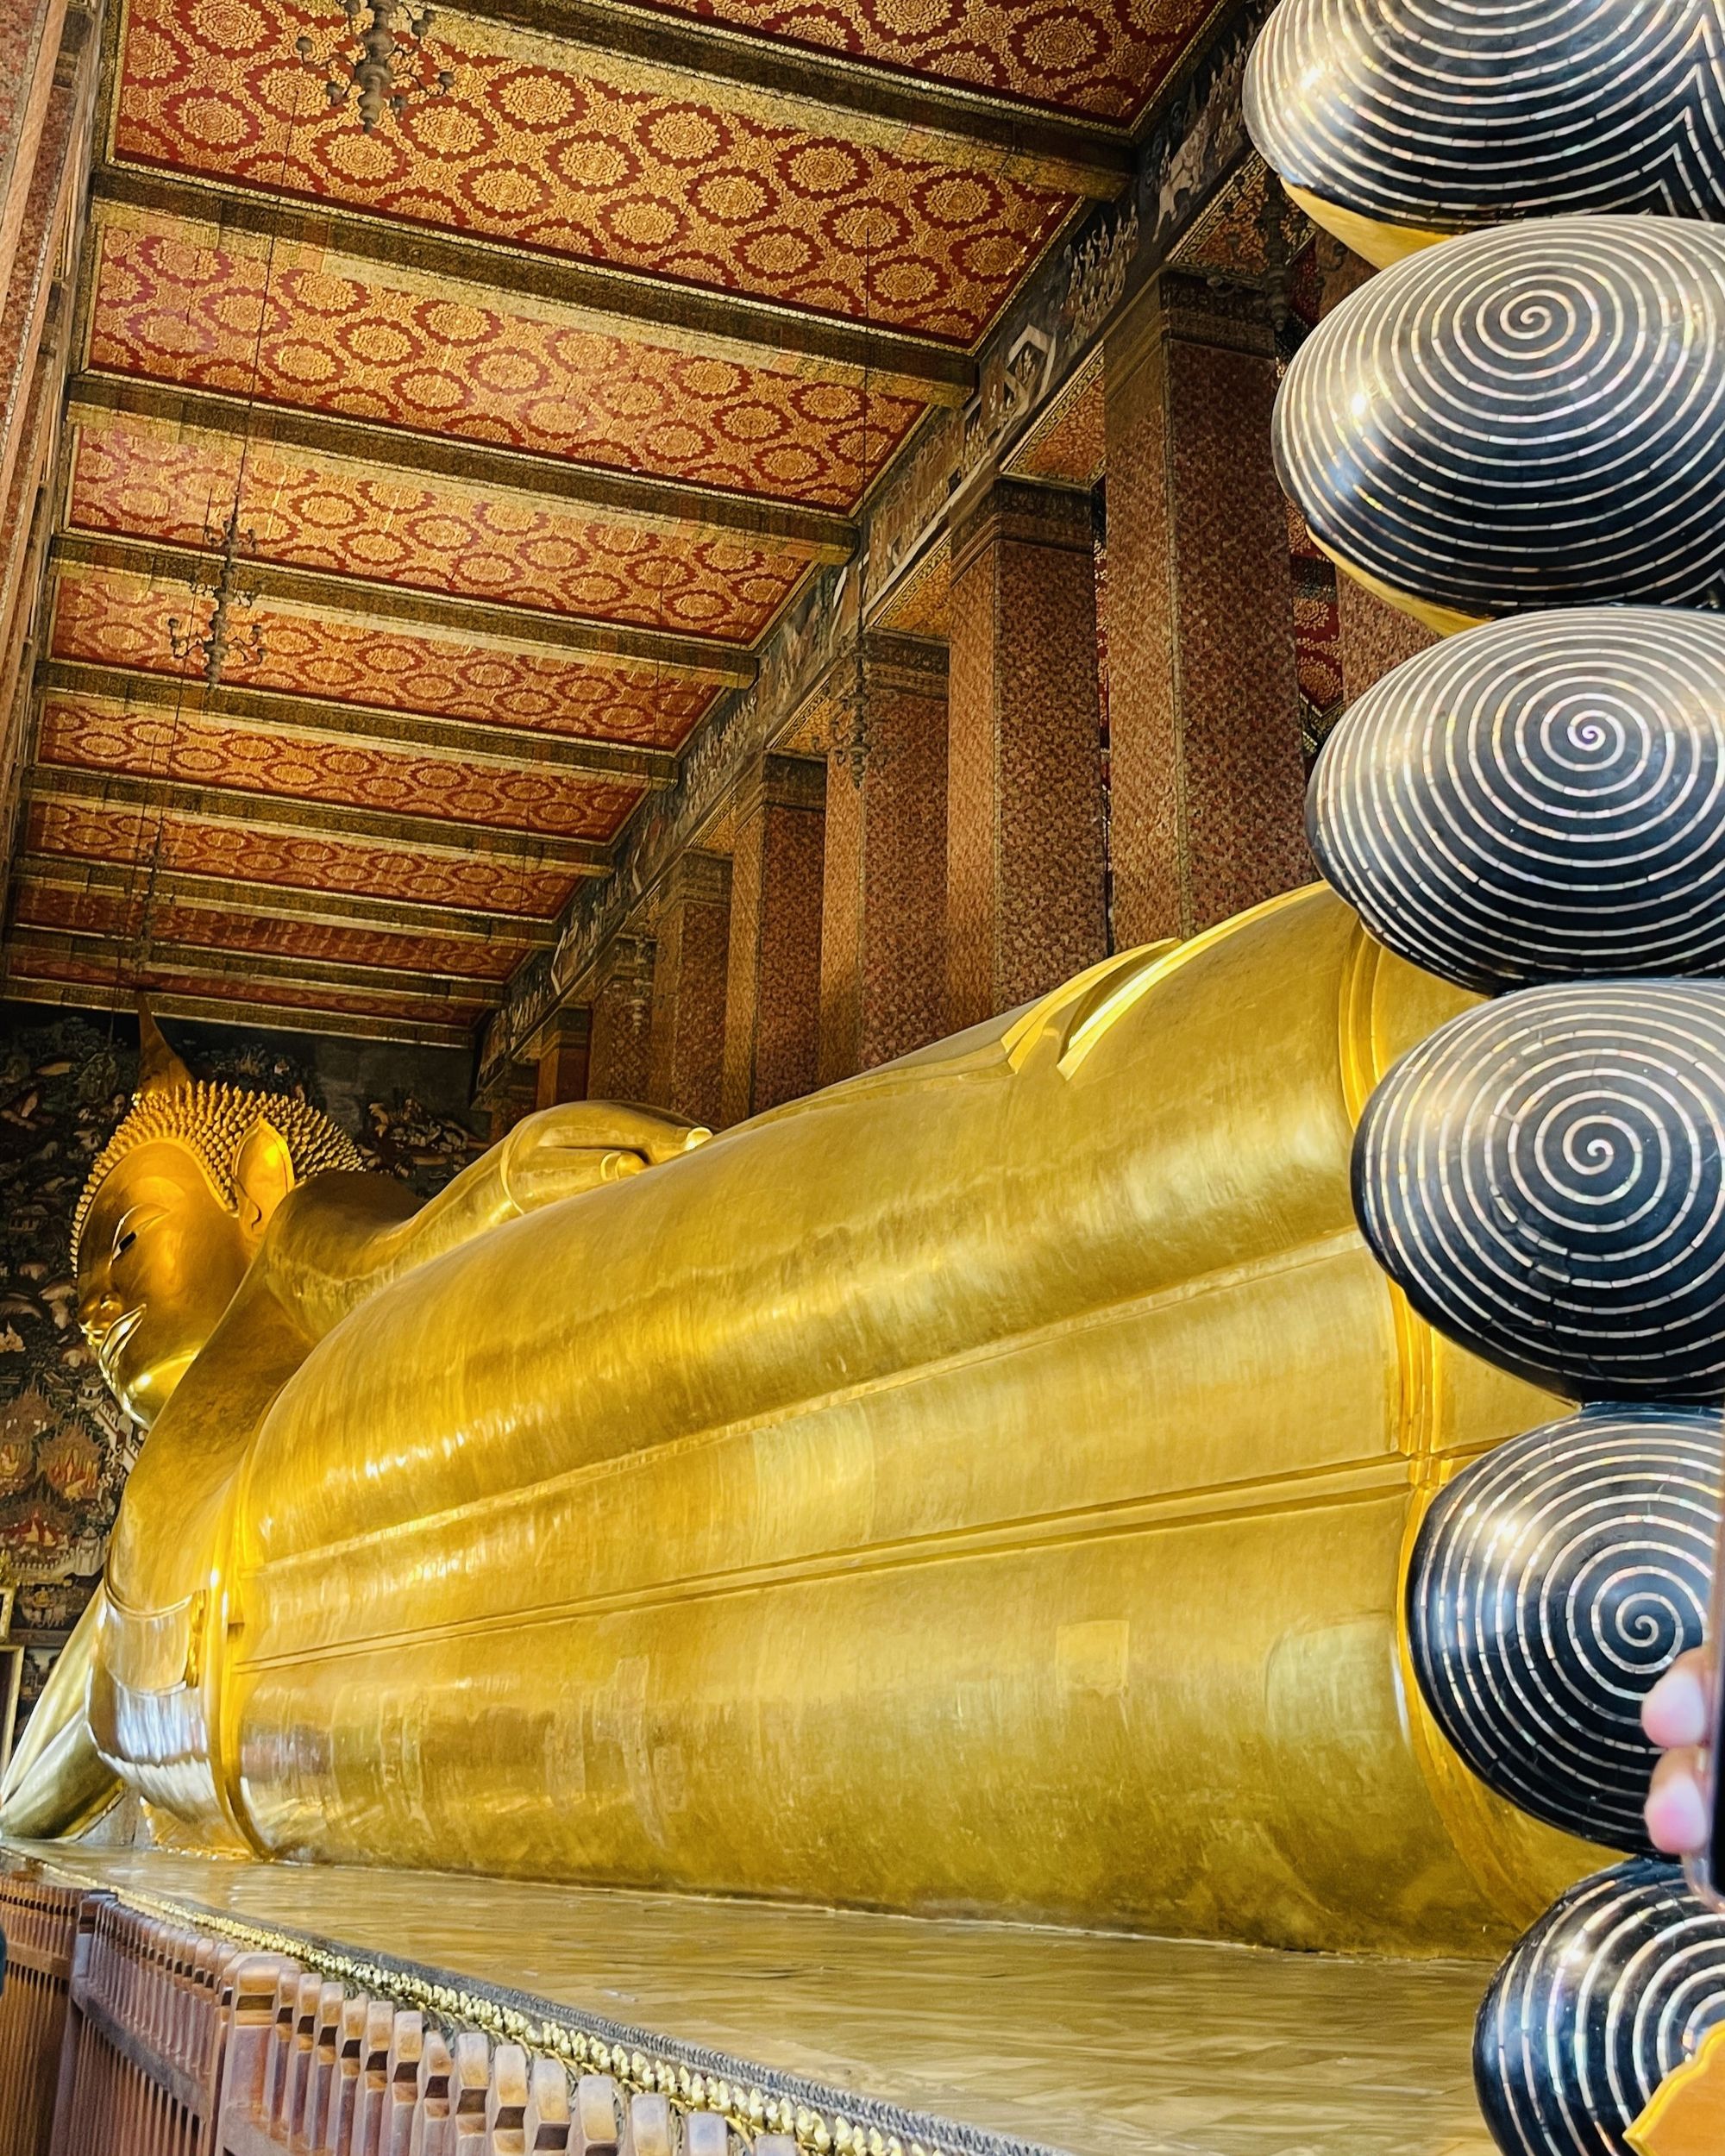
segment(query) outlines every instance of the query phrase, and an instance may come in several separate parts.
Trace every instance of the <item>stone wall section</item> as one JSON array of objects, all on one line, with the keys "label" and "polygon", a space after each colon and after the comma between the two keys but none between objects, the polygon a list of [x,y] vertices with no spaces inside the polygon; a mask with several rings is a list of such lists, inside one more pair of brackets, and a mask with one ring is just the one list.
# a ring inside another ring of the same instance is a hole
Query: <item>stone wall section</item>
[{"label": "stone wall section", "polygon": [[1273,330],[1261,298],[1242,287],[1214,290],[1201,279],[1171,272],[1159,279],[1109,341],[1107,354],[1111,788],[1114,935],[1121,948],[1200,931],[1312,876],[1304,837],[1301,720],[1286,507],[1270,461],[1270,416],[1277,380]]},{"label": "stone wall section", "polygon": [[856,755],[836,751],[827,781],[819,1080],[825,1084],[924,1046],[947,1029],[947,817],[948,749],[945,652],[938,644],[877,636],[869,637],[862,666],[863,719]]},{"label": "stone wall section", "polygon": [[613,940],[599,962],[592,995],[586,1090],[588,1098],[645,1103],[649,1094],[655,952],[650,938],[627,935]]},{"label": "stone wall section", "polygon": [[950,608],[948,813],[948,1025],[958,1030],[1039,995],[1106,954],[1102,776],[1094,542],[1088,492],[1001,480],[955,533]]},{"label": "stone wall section", "polygon": [[742,790],[736,819],[726,995],[725,1050],[720,1121],[728,1125],[812,1090],[818,1081],[825,772],[815,760],[768,754],[760,758]]},{"label": "stone wall section", "polygon": [[715,1125],[721,1115],[731,903],[731,863],[721,856],[694,850],[681,857],[668,878],[667,894],[656,917],[656,955],[653,983],[652,1041],[647,1100],[699,1123]]}]

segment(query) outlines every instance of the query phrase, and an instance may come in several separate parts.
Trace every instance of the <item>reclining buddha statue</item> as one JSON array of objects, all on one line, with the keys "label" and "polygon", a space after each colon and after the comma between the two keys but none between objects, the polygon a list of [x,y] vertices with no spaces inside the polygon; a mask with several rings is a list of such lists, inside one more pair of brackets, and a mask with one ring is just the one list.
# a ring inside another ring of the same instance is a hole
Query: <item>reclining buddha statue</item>
[{"label": "reclining buddha statue", "polygon": [[123,1501],[102,1592],[54,1676],[6,1780],[0,1827],[16,1838],[76,1833],[127,1786],[176,1843],[266,1858],[411,1866],[1337,1947],[1447,1952],[1506,1936],[1593,1860],[1584,1848],[1502,1808],[1450,1755],[1408,1680],[1402,1576],[1421,1509],[1458,1461],[1549,1413],[1547,1398],[1437,1338],[1396,1298],[1353,1226],[1347,1163],[1357,1112],[1386,1063],[1466,1000],[1372,943],[1339,899],[1314,887],[1188,942],[1116,956],[1037,1004],[713,1136],[650,1110],[583,1101],[529,1118],[418,1212],[306,1105],[194,1081],[148,1026],[138,1101],[92,1171],[76,1224],[79,1313],[111,1386],[148,1433]]}]

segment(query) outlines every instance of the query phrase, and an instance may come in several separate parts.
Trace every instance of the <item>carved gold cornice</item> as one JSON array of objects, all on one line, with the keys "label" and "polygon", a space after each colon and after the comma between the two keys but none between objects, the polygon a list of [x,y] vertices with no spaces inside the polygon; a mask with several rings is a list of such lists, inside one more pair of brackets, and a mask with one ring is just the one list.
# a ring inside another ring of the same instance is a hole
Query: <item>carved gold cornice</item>
[{"label": "carved gold cornice", "polygon": [[376,472],[459,480],[490,495],[505,492],[579,510],[596,520],[662,531],[723,533],[824,562],[844,562],[856,548],[856,526],[850,519],[819,509],[569,461],[561,459],[295,408],[249,404],[233,396],[86,372],[70,384],[67,410],[74,421],[85,413],[122,412],[223,437],[288,447],[366,464]]},{"label": "carved gold cornice", "polygon": [[16,887],[138,900],[147,886],[159,906],[389,932],[502,945],[514,950],[555,944],[555,924],[530,916],[428,904],[177,871],[160,871],[151,878],[147,863],[123,864],[28,853],[16,863],[14,877]]},{"label": "carved gold cornice", "polygon": [[216,687],[146,671],[50,659],[39,662],[34,679],[39,690],[126,705],[184,711],[259,727],[288,730],[303,737],[341,742],[350,747],[408,750],[513,769],[525,765],[594,780],[624,780],[656,792],[674,782],[677,758],[669,751],[592,741],[490,721],[465,721],[395,711],[228,684]]},{"label": "carved gold cornice", "polygon": [[42,763],[35,766],[24,779],[25,799],[145,810],[214,824],[361,843],[366,845],[466,860],[481,856],[530,870],[550,869],[590,875],[607,874],[612,862],[610,846],[593,841],[518,832],[465,821],[372,811],[222,787],[145,779]]},{"label": "carved gold cornice", "polygon": [[844,379],[933,403],[963,404],[975,385],[975,370],[970,357],[950,344],[837,317],[818,316],[738,293],[723,292],[332,206],[314,207],[232,185],[110,164],[91,176],[92,229],[105,210],[128,210],[203,223],[286,249],[302,249],[477,288],[501,297],[549,304],[580,317],[607,335],[667,341],[753,362],[789,355],[818,361]]},{"label": "carved gold cornice", "polygon": [[[756,678],[756,661],[747,653],[716,640],[592,621],[488,601],[453,599],[394,585],[348,578],[247,558],[242,567],[245,587],[258,597],[363,622],[397,624],[480,643],[593,657],[657,675],[671,674],[730,687],[747,686]],[[140,575],[155,584],[172,580],[207,582],[223,558],[216,548],[176,546],[164,542],[62,533],[51,544],[50,567],[94,567]]]}]

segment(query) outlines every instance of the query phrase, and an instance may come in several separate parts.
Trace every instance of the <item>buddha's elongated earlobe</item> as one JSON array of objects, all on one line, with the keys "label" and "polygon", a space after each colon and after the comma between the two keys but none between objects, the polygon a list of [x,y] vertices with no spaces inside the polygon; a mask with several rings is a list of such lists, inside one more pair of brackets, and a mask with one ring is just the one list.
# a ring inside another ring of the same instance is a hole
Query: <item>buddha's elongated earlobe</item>
[{"label": "buddha's elongated earlobe", "polygon": [[234,1176],[237,1208],[242,1225],[249,1236],[260,1234],[278,1206],[297,1181],[289,1143],[267,1118],[260,1115],[242,1140],[235,1156]]}]

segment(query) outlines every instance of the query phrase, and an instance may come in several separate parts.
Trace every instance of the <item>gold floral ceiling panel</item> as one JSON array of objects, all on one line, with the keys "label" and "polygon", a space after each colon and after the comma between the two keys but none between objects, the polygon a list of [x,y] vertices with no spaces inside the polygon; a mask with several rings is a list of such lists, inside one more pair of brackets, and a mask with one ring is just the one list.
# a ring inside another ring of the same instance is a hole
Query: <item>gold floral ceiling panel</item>
[{"label": "gold floral ceiling panel", "polygon": [[1138,113],[1178,62],[1189,39],[1209,12],[1214,0],[661,0],[679,13],[718,20],[817,49],[828,50],[1106,121],[1127,122]]},{"label": "gold floral ceiling panel", "polygon": [[[758,678],[763,646],[821,568],[850,560],[868,496],[936,406],[955,412],[977,392],[981,340],[1088,204],[1116,200],[1134,178],[1133,133],[1216,10],[1216,0],[486,0],[438,11],[421,50],[401,53],[417,88],[370,131],[324,91],[354,28],[339,0],[116,0],[72,322],[77,326],[35,686],[37,725],[6,953],[11,980],[57,1000],[110,999],[147,958],[153,992],[334,1026],[450,1041],[527,950],[548,948],[582,878],[599,876],[709,719]],[[919,586],[925,633],[944,629],[942,562]]]},{"label": "gold floral ceiling panel", "polygon": [[734,536],[586,517],[557,504],[463,480],[381,471],[356,461],[211,432],[189,432],[159,419],[119,411],[84,417],[76,429],[66,522],[76,530],[122,534],[196,548],[234,511],[255,559],[583,617],[752,643],[807,571],[806,552],[757,546]]},{"label": "gold floral ceiling panel", "polygon": [[[484,642],[429,628],[419,633],[359,617],[346,617],[261,599],[248,610],[230,662],[231,679],[246,687],[307,694],[352,705],[507,724],[565,736],[674,749],[718,693],[712,682],[693,682],[649,665]],[[173,623],[189,621],[203,634],[211,609],[180,580],[111,569],[63,566],[59,569],[51,646],[53,658],[161,674],[191,674],[197,662],[175,658]],[[254,629],[262,651],[244,641]]]},{"label": "gold floral ceiling panel", "polygon": [[975,341],[1077,205],[1076,197],[1013,177],[1011,152],[932,139],[901,124],[850,119],[843,134],[794,122],[781,99],[588,49],[575,58],[549,39],[449,11],[437,16],[436,58],[455,78],[448,97],[413,100],[391,125],[367,135],[322,97],[320,72],[295,57],[297,39],[308,34],[321,60],[347,31],[344,19],[267,0],[132,0],[112,148],[120,160],[248,184],[811,310],[868,319],[965,345]]},{"label": "gold floral ceiling panel", "polygon": [[39,761],[51,767],[122,772],[129,774],[518,831],[603,840],[612,837],[640,800],[642,788],[530,765],[475,762],[461,757],[408,754],[375,743],[317,737],[296,731],[213,721],[198,711],[118,707],[88,699],[49,695],[43,707],[38,749]]},{"label": "gold floral ceiling panel", "polygon": [[289,834],[104,803],[33,799],[26,820],[27,856],[116,864],[146,880],[153,874],[182,874],[315,892],[331,892],[450,909],[461,914],[548,920],[568,901],[578,880],[572,874],[475,852],[465,857],[319,836]]},{"label": "gold floral ceiling panel", "polygon": [[[501,982],[524,955],[523,945],[505,942],[418,935],[408,937],[314,921],[253,918],[221,906],[157,902],[149,922],[153,937],[185,947],[287,958],[349,968],[368,967],[388,972],[416,971],[480,982]],[[132,899],[106,893],[69,893],[26,878],[20,884],[15,915],[18,926],[123,941],[134,939],[142,932],[146,876],[139,875]]]},{"label": "gold floral ceiling panel", "polygon": [[922,403],[793,359],[750,364],[661,340],[608,334],[585,315],[514,298],[506,304],[406,269],[271,258],[267,242],[215,237],[191,221],[157,218],[152,228],[107,214],[97,235],[87,360],[93,368],[172,382],[746,492],[849,510],[925,408]]}]

